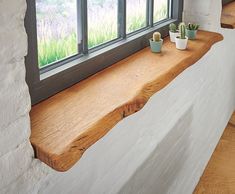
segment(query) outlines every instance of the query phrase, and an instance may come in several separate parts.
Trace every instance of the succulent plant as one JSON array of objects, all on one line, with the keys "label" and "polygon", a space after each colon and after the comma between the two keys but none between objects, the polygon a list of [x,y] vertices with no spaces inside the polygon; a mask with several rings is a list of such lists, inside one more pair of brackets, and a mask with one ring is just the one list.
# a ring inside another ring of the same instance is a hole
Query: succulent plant
[{"label": "succulent plant", "polygon": [[187,23],[189,24],[185,27],[189,30],[198,30],[199,26],[198,24],[192,23]]},{"label": "succulent plant", "polygon": [[153,35],[153,41],[158,42],[161,40],[161,34],[158,32],[154,32]]},{"label": "succulent plant", "polygon": [[169,26],[169,30],[174,33],[177,32],[177,28],[175,24],[173,23],[172,22]]},{"label": "succulent plant", "polygon": [[186,35],[185,37],[186,31],[186,27],[185,23],[181,22],[183,23],[180,23],[178,29],[179,27],[180,39],[186,39]]}]

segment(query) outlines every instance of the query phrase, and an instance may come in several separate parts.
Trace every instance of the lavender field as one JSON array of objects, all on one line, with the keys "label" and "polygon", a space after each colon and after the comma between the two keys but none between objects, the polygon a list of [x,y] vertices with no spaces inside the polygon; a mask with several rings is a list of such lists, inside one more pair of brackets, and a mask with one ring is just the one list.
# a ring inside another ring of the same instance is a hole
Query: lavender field
[{"label": "lavender field", "polygon": [[[77,54],[78,50],[77,46],[79,37],[77,33],[77,9],[76,0],[36,0],[37,18],[38,53],[39,68],[41,68],[52,63],[68,57]],[[118,34],[117,16],[118,0],[87,0],[88,6],[88,47],[91,48],[111,40],[117,38]],[[146,26],[146,0],[127,0],[127,34]],[[154,9],[154,22],[167,18],[167,0],[154,0],[155,4]]]}]

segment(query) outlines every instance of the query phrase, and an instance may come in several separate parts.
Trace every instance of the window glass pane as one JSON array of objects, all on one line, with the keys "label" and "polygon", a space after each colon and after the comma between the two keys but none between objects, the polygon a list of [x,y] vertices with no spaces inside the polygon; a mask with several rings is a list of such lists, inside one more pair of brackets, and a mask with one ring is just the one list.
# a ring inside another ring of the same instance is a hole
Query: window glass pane
[{"label": "window glass pane", "polygon": [[147,1],[145,0],[126,0],[126,29],[127,33],[129,33],[145,27],[146,27],[147,23],[146,24],[146,19]]},{"label": "window glass pane", "polygon": [[118,15],[117,11],[118,7],[118,0],[87,0],[88,6],[88,48],[91,48],[117,38],[118,37],[117,26],[117,19]]},{"label": "window glass pane", "polygon": [[164,19],[168,18],[168,0],[154,0],[154,21],[153,19],[154,23],[155,23]]},{"label": "window glass pane", "polygon": [[55,62],[59,61],[75,54],[77,54],[77,15],[76,0],[36,0],[36,15],[37,21],[38,55],[38,59],[40,68]]}]

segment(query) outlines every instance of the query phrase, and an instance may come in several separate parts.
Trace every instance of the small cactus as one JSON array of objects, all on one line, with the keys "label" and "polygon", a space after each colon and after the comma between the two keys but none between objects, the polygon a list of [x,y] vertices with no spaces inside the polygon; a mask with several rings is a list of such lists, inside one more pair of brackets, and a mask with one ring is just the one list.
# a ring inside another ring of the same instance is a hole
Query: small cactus
[{"label": "small cactus", "polygon": [[154,32],[153,35],[153,41],[158,42],[161,40],[161,34],[158,32]]},{"label": "small cactus", "polygon": [[199,26],[198,24],[188,23],[189,24],[185,27],[189,30],[198,30]]},{"label": "small cactus", "polygon": [[174,33],[177,31],[177,28],[175,24],[173,23],[172,22],[169,26],[170,31]]},{"label": "small cactus", "polygon": [[179,24],[179,27],[180,39],[186,39],[186,35],[185,37],[186,31],[186,27],[185,22],[184,24],[183,22]]}]

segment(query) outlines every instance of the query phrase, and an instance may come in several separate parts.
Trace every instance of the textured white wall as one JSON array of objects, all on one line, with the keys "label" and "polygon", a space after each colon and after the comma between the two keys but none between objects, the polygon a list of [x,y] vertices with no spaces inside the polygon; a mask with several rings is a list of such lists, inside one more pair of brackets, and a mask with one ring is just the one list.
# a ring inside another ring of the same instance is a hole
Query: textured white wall
[{"label": "textured white wall", "polygon": [[30,107],[29,95],[25,79],[24,57],[26,53],[27,43],[23,20],[26,7],[26,0],[0,0],[0,104],[0,194],[30,193],[57,194],[73,193],[77,194],[122,193],[132,194],[141,193],[148,194],[152,193],[156,194],[173,193],[187,194],[192,192],[231,114],[235,107],[235,59],[233,54],[235,31],[229,30],[223,30],[219,28],[220,4],[218,0],[199,1],[189,0],[185,1],[184,17],[185,21],[198,21],[204,29],[220,31],[226,39],[216,45],[199,61],[180,75],[167,87],[152,97],[143,110],[125,119],[112,129],[110,133],[89,149],[78,163],[70,171],[63,173],[58,173],[33,158],[33,151],[29,142],[30,127],[28,114]]},{"label": "textured white wall", "polygon": [[185,0],[184,3],[184,8],[183,17],[186,23],[187,22],[195,22],[200,24],[201,29],[207,29],[205,30],[215,31],[219,29],[220,27],[220,21],[222,5],[221,0],[206,0],[208,1],[202,0]]},{"label": "textured white wall", "polygon": [[0,142],[0,189],[15,181],[18,177],[28,169],[31,164],[33,153],[28,140],[30,131],[28,112],[30,108],[30,100],[27,86],[24,80],[25,79],[24,57],[26,54],[27,46],[26,42],[27,38],[24,27],[24,15],[26,8],[26,4],[24,0],[0,0],[0,68]]}]

